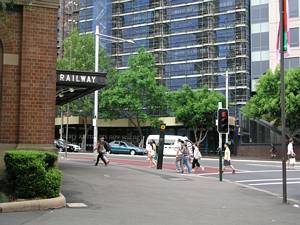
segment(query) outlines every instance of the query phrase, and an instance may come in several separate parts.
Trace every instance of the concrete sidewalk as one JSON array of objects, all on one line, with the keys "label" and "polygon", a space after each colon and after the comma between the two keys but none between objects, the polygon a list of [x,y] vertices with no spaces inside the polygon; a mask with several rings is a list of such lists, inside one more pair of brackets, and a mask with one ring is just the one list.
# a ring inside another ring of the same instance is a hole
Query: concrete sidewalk
[{"label": "concrete sidewalk", "polygon": [[0,215],[0,225],[55,225],[59,224],[70,225],[84,224],[93,225],[103,224],[108,225],[182,225],[193,225],[197,224],[210,225],[265,225],[276,224],[295,225],[300,223],[300,209],[295,207],[291,204],[282,204],[281,199],[276,197],[227,182],[220,182],[214,178],[208,178],[195,175],[181,175],[165,170],[161,171],[143,167],[113,164],[106,167],[102,166],[96,167],[89,162],[84,161],[80,162],[68,161],[60,161],[59,165],[64,173],[64,178],[62,191],[68,203],[85,203],[87,208],[63,208],[56,210],[25,213],[9,213]]},{"label": "concrete sidewalk", "polygon": [[39,210],[54,209],[65,207],[66,203],[65,197],[61,194],[59,195],[61,196],[54,198],[47,199],[27,200],[21,200],[13,202],[0,203],[0,213],[14,212],[33,211]]}]

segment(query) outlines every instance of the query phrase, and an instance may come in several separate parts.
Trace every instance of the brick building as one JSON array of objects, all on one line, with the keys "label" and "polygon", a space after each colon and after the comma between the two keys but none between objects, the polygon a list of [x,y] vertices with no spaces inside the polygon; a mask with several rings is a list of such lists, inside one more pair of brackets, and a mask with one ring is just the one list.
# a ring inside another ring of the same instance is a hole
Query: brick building
[{"label": "brick building", "polygon": [[57,20],[58,0],[29,0],[24,1],[15,1],[19,3],[1,14],[0,23],[0,151],[1,167],[4,151],[12,148],[51,149],[53,145],[54,133],[53,125],[55,118],[56,66],[56,40]]}]

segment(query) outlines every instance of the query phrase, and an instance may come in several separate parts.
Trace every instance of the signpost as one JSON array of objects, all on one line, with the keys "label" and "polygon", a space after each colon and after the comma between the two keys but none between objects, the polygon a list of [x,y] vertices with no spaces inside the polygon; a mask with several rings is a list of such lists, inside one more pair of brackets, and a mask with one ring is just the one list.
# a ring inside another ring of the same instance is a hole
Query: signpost
[{"label": "signpost", "polygon": [[221,182],[223,177],[222,164],[222,159],[223,155],[222,150],[222,134],[228,134],[229,130],[229,114],[228,109],[226,109],[222,108],[222,102],[219,102],[218,106],[217,119],[217,128],[219,135],[219,144],[218,148],[219,158],[219,179]]},{"label": "signpost", "polygon": [[160,132],[158,148],[158,156],[157,165],[157,169],[162,169],[163,163],[163,156],[164,144],[164,140],[166,125],[167,124],[164,123],[160,124]]}]

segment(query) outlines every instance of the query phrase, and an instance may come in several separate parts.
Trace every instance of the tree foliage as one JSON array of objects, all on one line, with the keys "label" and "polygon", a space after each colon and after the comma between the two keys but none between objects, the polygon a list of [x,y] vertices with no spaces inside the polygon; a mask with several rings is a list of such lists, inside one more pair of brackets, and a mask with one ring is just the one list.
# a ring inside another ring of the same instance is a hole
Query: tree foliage
[{"label": "tree foliage", "polygon": [[[64,40],[64,46],[63,57],[57,59],[57,69],[62,70],[81,71],[85,71],[87,72],[95,70],[95,40],[92,34],[82,34],[81,36],[77,30],[73,30],[68,37]],[[85,133],[83,143],[83,148],[85,148],[86,142],[86,138],[88,130],[92,127],[87,125],[88,117],[92,117],[94,105],[93,100],[93,94],[82,97],[82,98],[75,100],[69,104],[71,114],[80,116],[84,117]],[[110,63],[108,58],[104,50],[100,47],[99,54],[99,71],[105,71],[109,74],[113,74],[115,72],[114,68],[110,67]],[[66,112],[66,106],[64,106],[60,109]]]},{"label": "tree foliage", "polygon": [[[64,53],[62,58],[58,58],[57,63],[57,69],[62,70],[83,71],[87,71],[87,72],[95,70],[95,42],[93,34],[82,34],[81,36],[77,30],[73,30],[68,37],[64,40]],[[81,98],[70,103],[70,110],[76,114],[91,116],[93,111],[93,99],[92,94]],[[99,71],[106,71],[108,74],[112,74],[116,71],[110,66],[109,60],[104,50],[100,47],[99,56]]]},{"label": "tree foliage", "polygon": [[[281,119],[280,96],[280,70],[277,68],[274,72],[270,70],[264,75],[260,78],[257,86],[257,90],[255,95],[247,102],[246,106],[242,108],[242,112],[248,117],[254,119],[262,119],[272,123],[275,127],[281,125]],[[285,87],[286,85],[285,94],[286,124],[289,137],[299,135],[300,131],[300,67],[285,72]]]},{"label": "tree foliage", "polygon": [[159,121],[155,115],[162,110],[165,110],[167,106],[166,102],[166,89],[163,85],[158,85],[155,79],[156,74],[154,58],[152,54],[147,52],[142,48],[139,50],[137,55],[130,56],[128,62],[129,68],[124,71],[110,77],[108,81],[108,87],[101,93],[100,108],[101,116],[107,119],[127,118],[138,130],[138,131],[142,139],[143,134],[141,128],[142,124],[149,121],[151,124],[155,124]]},{"label": "tree foliage", "polygon": [[[95,40],[93,34],[79,34],[78,30],[74,29],[70,34],[65,40],[63,45],[64,47],[63,54],[63,58],[58,58],[57,63],[57,69],[61,70],[88,71],[95,71]],[[108,58],[104,50],[105,49],[100,48],[99,53],[99,71],[110,71],[109,62]]]},{"label": "tree foliage", "polygon": [[195,139],[197,143],[201,143],[204,139],[209,129],[215,126],[215,114],[218,108],[218,102],[225,102],[225,97],[220,93],[215,91],[211,91],[206,88],[199,89],[193,90],[188,85],[184,85],[181,89],[176,92],[171,93],[172,102],[171,107],[177,121],[183,123],[187,127],[193,128]]}]

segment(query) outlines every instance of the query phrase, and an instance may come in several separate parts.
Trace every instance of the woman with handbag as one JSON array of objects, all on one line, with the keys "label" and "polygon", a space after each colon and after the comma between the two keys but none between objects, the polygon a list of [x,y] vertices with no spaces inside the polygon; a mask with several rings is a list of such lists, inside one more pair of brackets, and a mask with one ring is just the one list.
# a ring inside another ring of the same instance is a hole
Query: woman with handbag
[{"label": "woman with handbag", "polygon": [[290,138],[289,141],[287,154],[288,156],[288,168],[293,168],[295,167],[296,159],[295,161],[296,154],[294,152],[293,143],[294,143],[292,138]]}]

